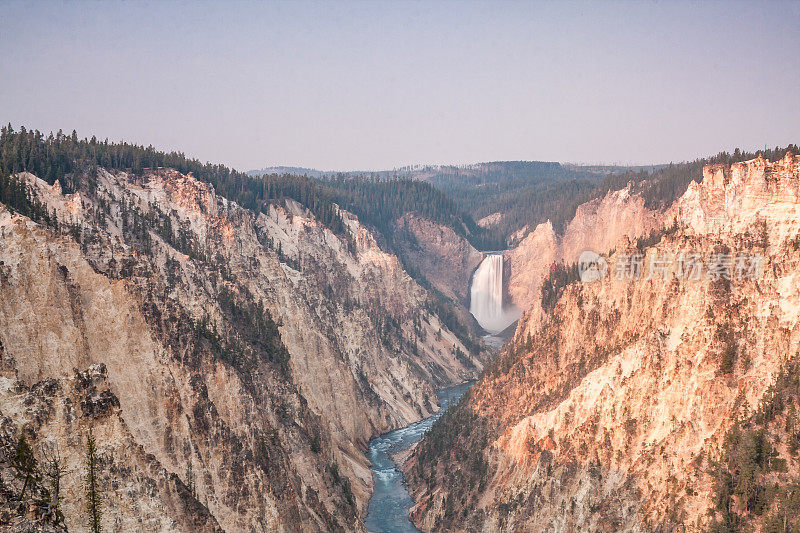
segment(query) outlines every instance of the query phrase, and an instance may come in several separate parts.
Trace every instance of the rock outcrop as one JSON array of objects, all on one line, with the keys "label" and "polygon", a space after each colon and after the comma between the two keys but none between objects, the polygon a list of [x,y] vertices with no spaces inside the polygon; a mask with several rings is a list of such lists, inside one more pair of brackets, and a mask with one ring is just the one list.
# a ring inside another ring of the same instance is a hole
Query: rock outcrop
[{"label": "rock outcrop", "polygon": [[[677,228],[642,252],[624,239],[611,246],[611,275],[595,282],[570,284],[550,313],[526,313],[513,340],[465,400],[424,438],[405,465],[417,503],[411,517],[424,530],[511,531],[636,531],[703,530],[713,523],[725,524],[774,519],[783,525],[794,519],[786,504],[756,490],[755,480],[762,475],[770,492],[797,480],[800,461],[786,441],[795,441],[796,393],[773,400],[771,384],[800,358],[800,162],[789,155],[774,163],[759,158],[730,166],[706,166],[702,183],[692,185],[666,214],[677,220]],[[756,456],[751,476],[718,467],[743,433],[770,451],[771,463],[742,444],[732,464]],[[790,412],[771,426],[777,433],[744,432],[738,425],[756,412],[765,421],[786,409]],[[627,275],[631,256],[642,262],[642,276]],[[702,271],[689,268],[688,259],[699,253]],[[667,271],[656,267],[669,258]]]},{"label": "rock outcrop", "polygon": [[469,297],[471,275],[483,259],[483,254],[477,250],[464,238],[458,235],[450,228],[435,223],[412,213],[408,213],[396,221],[397,232],[404,237],[398,244],[402,249],[402,255],[430,284],[447,297],[457,302],[466,303]]},{"label": "rock outcrop", "polygon": [[[437,310],[441,318],[445,318],[450,329],[460,333],[462,338],[476,337],[484,332],[469,311],[470,288],[473,274],[484,257],[483,253],[475,249],[466,238],[457,234],[453,229],[439,224],[413,213],[407,213],[394,222],[395,244],[399,254],[407,268],[412,269],[417,279],[422,279],[426,285],[438,293],[445,304]],[[481,349],[478,345],[471,345],[472,350],[477,351]]]},{"label": "rock outcrop", "polygon": [[608,253],[621,238],[635,239],[659,230],[672,221],[667,215],[647,208],[642,197],[632,193],[630,187],[608,193],[602,198],[598,198],[579,206],[574,217],[567,225],[562,235],[557,235],[550,222],[540,224],[517,245],[505,254],[509,275],[507,290],[512,303],[520,309],[528,310],[539,305],[541,285],[555,263],[574,264],[583,251],[590,250],[599,253]]}]

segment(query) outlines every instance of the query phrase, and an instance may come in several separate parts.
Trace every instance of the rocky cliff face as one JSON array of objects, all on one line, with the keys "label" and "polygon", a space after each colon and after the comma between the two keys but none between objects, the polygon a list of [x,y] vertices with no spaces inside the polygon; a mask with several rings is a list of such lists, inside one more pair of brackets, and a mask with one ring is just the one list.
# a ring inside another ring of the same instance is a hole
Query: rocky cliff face
[{"label": "rocky cliff face", "polygon": [[400,243],[403,249],[403,254],[414,266],[436,289],[447,297],[458,302],[465,303],[469,297],[471,275],[483,259],[483,254],[477,250],[464,238],[459,236],[450,228],[438,225],[412,213],[408,213],[396,221],[396,229],[404,238]]},{"label": "rocky cliff face", "polygon": [[[446,307],[437,309],[439,313],[448,317],[448,326],[461,333],[461,338],[482,335],[482,330],[469,311],[470,286],[473,274],[485,255],[475,249],[465,238],[456,234],[451,228],[443,226],[412,213],[407,213],[395,222],[396,245],[405,264],[415,271],[417,278],[423,278],[427,284],[442,297]],[[476,346],[470,346],[474,351],[481,349]]]},{"label": "rocky cliff face", "polygon": [[605,196],[580,205],[561,236],[557,235],[549,221],[539,225],[516,246],[504,254],[508,268],[508,293],[512,303],[520,309],[527,310],[539,305],[541,285],[554,263],[574,264],[585,249],[604,254],[612,249],[622,237],[634,239],[661,229],[669,219],[665,214],[646,208],[642,197],[631,193],[629,188],[611,192]]},{"label": "rocky cliff face", "polygon": [[[82,528],[82,464],[88,428],[93,429],[101,459],[105,530],[360,530],[372,482],[363,450],[369,437],[427,416],[436,409],[435,387],[475,377],[483,365],[439,319],[429,294],[404,271],[398,259],[379,248],[374,236],[353,215],[342,213],[350,238],[334,235],[299,204],[289,201],[257,216],[216,195],[209,185],[165,168],[138,176],[102,171],[86,176],[80,192],[69,195],[29,174],[24,178],[56,222],[47,228],[0,207],[0,344],[5,384],[0,392],[0,411],[8,440],[17,441],[24,435],[33,448],[57,448],[67,469],[61,491],[64,520],[69,529]],[[28,514],[41,517],[43,507]]]},{"label": "rocky cliff face", "polygon": [[[618,278],[612,265],[611,275],[593,283],[569,285],[551,313],[531,312],[523,317],[514,340],[465,400],[424,439],[406,465],[417,503],[411,515],[424,530],[454,529],[492,531],[669,530],[675,526],[697,531],[714,526],[757,524],[762,519],[792,524],[789,499],[781,500],[774,495],[798,479],[797,449],[785,443],[796,441],[796,393],[792,393],[776,408],[772,384],[800,354],[800,289],[800,163],[790,155],[780,161],[753,160],[728,167],[706,166],[702,183],[692,185],[667,214],[677,219],[677,229],[643,252],[643,276],[627,275],[630,258],[641,252],[624,239],[615,244],[609,263],[622,267]],[[771,432],[741,429],[754,420],[773,420]],[[704,270],[694,271],[685,260],[698,253]],[[649,269],[670,257],[669,270]],[[779,383],[794,383],[793,378],[781,377]],[[761,261],[760,273],[750,269]]]}]

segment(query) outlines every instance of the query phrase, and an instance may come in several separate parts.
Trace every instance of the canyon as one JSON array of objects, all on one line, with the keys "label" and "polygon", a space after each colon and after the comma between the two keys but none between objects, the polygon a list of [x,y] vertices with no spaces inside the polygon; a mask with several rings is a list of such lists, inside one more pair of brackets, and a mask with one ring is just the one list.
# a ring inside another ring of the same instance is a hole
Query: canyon
[{"label": "canyon", "polygon": [[0,140],[0,533],[800,533],[800,60],[800,1],[672,2],[366,1],[127,2],[118,0],[0,1],[0,41],[3,45]]},{"label": "canyon", "polygon": [[[397,181],[318,181],[296,176],[253,177],[161,153],[172,165],[74,163],[71,172],[16,171],[3,190],[10,204],[0,204],[0,522],[17,530],[50,531],[80,530],[86,525],[87,443],[92,442],[105,531],[364,531],[411,505],[410,523],[424,531],[707,530],[733,523],[760,527],[763,520],[789,520],[793,494],[786,490],[798,477],[795,380],[800,310],[800,162],[790,149],[782,159],[710,164],[671,201],[657,206],[645,180],[597,187],[563,224],[549,220],[507,236],[508,250],[478,251],[501,216],[474,223],[429,184]],[[588,249],[610,265],[606,276],[582,284],[576,261]],[[729,273],[690,277],[688,259],[727,260]],[[744,477],[741,447],[758,439],[757,468]],[[441,390],[458,390],[463,398],[442,414]],[[666,258],[674,259],[667,272],[655,268]],[[381,489],[371,503],[376,479]]]},{"label": "canyon", "polygon": [[[556,247],[549,227],[537,227],[510,256],[513,268],[508,290],[526,308],[512,340],[462,402],[442,418],[403,464],[415,503],[411,519],[421,530],[496,531],[565,531],[720,530],[769,524],[797,527],[790,487],[798,478],[796,403],[796,361],[800,347],[800,297],[797,280],[800,269],[800,161],[791,153],[772,163],[760,157],[742,163],[706,165],[701,181],[690,183],[687,191],[661,213],[650,213],[624,189],[580,209]],[[536,286],[551,260],[585,247],[603,254],[610,265],[629,265],[631,257],[641,257],[643,276],[617,275],[614,270],[595,283],[568,283],[552,309],[545,310],[536,300]],[[706,262],[722,257],[729,270],[709,270],[694,278],[681,261],[696,254]],[[525,282],[514,280],[514,262],[534,266]],[[683,258],[666,271],[650,270],[658,258]],[[604,215],[604,204],[620,205],[622,218]],[[652,243],[630,238],[660,228]],[[758,455],[759,449],[769,449],[775,465]],[[637,213],[632,224],[625,213]]]},{"label": "canyon", "polygon": [[[398,257],[381,248],[375,235],[352,214],[341,212],[349,240],[335,234],[302,205],[290,199],[257,215],[216,194],[211,185],[170,169],[151,169],[139,175],[101,168],[83,178],[92,185],[66,195],[57,180],[52,185],[27,172],[18,176],[50,215],[46,225],[0,207],[0,352],[3,377],[0,402],[6,448],[24,436],[33,449],[57,448],[63,470],[59,509],[66,529],[80,530],[83,523],[83,466],[88,430],[93,432],[102,469],[103,528],[112,531],[135,530],[361,530],[373,481],[364,452],[369,438],[434,414],[437,388],[478,377],[489,352],[471,350],[437,317],[431,294],[405,271]],[[15,518],[18,528],[31,527],[42,521],[48,501],[41,501]],[[16,487],[10,463],[2,467],[3,482]],[[468,275],[449,290],[455,296],[466,290]],[[43,498],[47,487],[42,479],[36,489]],[[438,229],[426,223],[424,232]]]}]

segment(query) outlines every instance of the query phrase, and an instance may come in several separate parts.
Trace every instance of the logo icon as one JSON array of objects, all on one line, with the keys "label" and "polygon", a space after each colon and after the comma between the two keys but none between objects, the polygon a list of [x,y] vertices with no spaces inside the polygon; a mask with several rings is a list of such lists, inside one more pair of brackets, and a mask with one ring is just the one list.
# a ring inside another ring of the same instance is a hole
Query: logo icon
[{"label": "logo icon", "polygon": [[605,276],[608,270],[608,263],[604,258],[595,252],[587,250],[580,254],[578,262],[578,269],[580,278],[583,283],[589,283],[598,280]]}]

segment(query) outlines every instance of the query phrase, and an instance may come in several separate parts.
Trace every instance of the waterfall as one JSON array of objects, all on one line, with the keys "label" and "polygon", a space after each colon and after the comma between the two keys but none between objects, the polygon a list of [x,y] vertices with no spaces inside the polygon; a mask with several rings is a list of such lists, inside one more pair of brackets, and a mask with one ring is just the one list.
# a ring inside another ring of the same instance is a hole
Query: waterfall
[{"label": "waterfall", "polygon": [[504,306],[503,297],[503,254],[488,254],[474,273],[470,293],[470,311],[481,326],[490,333],[498,333],[502,331],[519,318],[519,313],[511,306]]}]

